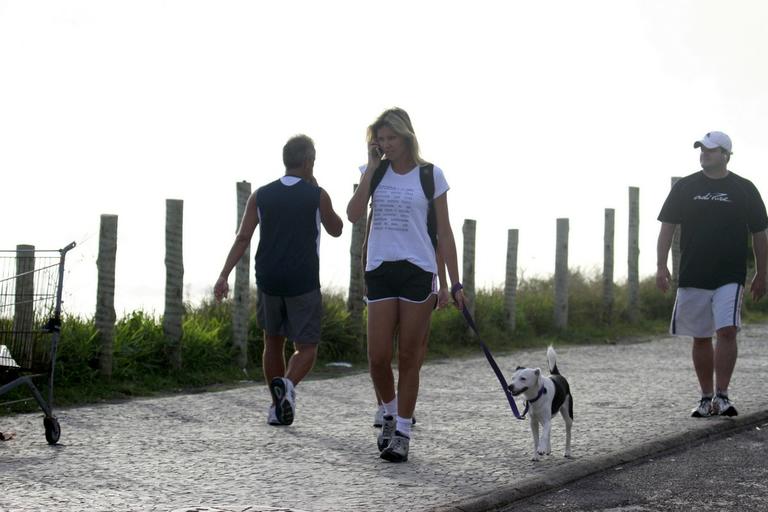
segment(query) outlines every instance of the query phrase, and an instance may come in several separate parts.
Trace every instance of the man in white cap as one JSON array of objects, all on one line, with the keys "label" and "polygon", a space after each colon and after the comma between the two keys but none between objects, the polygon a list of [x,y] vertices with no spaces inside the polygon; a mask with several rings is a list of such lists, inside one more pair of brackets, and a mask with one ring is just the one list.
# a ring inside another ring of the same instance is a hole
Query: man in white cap
[{"label": "man in white cap", "polygon": [[[768,254],[768,218],[763,200],[753,183],[727,169],[732,152],[732,142],[725,133],[713,131],[694,143],[694,148],[699,148],[702,170],[676,181],[665,202],[657,219],[662,223],[657,245],[657,287],[664,293],[670,288],[670,274],[667,264],[668,255],[676,225],[681,227],[681,253],[678,289],[670,327],[670,334],[693,337],[692,357],[694,367],[701,389],[700,403],[692,412],[692,417],[707,417],[712,415],[737,416],[737,411],[727,394],[737,357],[736,335],[741,326],[741,310],[748,253],[748,238],[751,233],[756,272],[750,287],[753,300],[758,301],[766,292],[766,258]],[[713,334],[717,341],[713,348]]]}]

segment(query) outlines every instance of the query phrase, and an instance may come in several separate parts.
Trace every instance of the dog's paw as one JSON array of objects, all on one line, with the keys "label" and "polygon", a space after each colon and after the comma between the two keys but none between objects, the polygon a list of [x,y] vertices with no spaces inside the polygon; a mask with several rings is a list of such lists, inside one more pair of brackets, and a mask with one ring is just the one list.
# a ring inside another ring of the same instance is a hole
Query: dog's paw
[{"label": "dog's paw", "polygon": [[570,451],[566,451],[564,454],[565,459],[566,458],[570,458],[568,459],[572,458],[572,455]]},{"label": "dog's paw", "polygon": [[534,455],[530,460],[534,462],[536,462],[540,461],[540,457],[538,455]]}]

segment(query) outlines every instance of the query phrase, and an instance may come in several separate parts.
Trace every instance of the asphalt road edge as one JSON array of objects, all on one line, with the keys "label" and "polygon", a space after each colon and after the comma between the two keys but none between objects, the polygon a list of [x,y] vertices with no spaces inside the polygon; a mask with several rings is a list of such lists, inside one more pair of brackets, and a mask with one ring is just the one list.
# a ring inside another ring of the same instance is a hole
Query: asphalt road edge
[{"label": "asphalt road edge", "polygon": [[561,466],[544,475],[525,479],[510,486],[497,489],[491,492],[425,510],[424,512],[493,512],[509,506],[515,502],[546,491],[556,489],[574,481],[608,469],[669,451],[679,450],[686,446],[698,444],[711,437],[719,437],[731,432],[739,431],[764,422],[768,421],[768,410],[731,418],[714,418],[701,420],[702,426],[615,452],[601,456],[576,460],[572,463]]}]

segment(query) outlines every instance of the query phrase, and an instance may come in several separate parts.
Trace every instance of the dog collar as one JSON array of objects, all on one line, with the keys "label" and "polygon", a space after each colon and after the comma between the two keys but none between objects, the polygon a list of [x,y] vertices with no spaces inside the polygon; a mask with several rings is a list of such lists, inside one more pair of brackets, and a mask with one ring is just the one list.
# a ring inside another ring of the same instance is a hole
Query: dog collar
[{"label": "dog collar", "polygon": [[539,391],[536,397],[532,399],[527,401],[527,403],[533,403],[537,401],[542,395],[546,394],[546,387],[544,386],[542,386]]},{"label": "dog collar", "polygon": [[523,412],[519,419],[524,419],[527,414],[528,413],[530,404],[536,402],[542,395],[546,394],[546,389],[543,385],[539,391],[536,397],[530,400],[526,400],[525,403],[525,407]]}]

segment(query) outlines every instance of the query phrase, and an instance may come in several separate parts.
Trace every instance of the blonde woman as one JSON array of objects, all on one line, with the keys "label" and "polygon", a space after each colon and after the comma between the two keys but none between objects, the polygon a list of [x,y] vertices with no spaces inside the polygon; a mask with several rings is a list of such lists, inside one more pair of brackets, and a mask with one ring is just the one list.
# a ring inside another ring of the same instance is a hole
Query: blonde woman
[{"label": "blonde woman", "polygon": [[[424,342],[430,327],[431,314],[437,303],[437,271],[435,238],[438,251],[444,259],[457,307],[462,308],[464,299],[458,272],[456,246],[449,218],[447,197],[448,185],[441,169],[423,160],[419,153],[419,145],[408,114],[403,109],[393,108],[382,113],[368,129],[368,162],[357,189],[347,207],[348,220],[355,222],[366,214],[368,203],[372,199],[372,217],[367,246],[365,274],[368,308],[368,355],[371,378],[377,395],[381,397],[385,411],[383,424],[377,442],[381,458],[393,462],[406,462],[408,458],[411,435],[411,424],[419,387],[419,371],[425,355]],[[391,363],[396,331],[398,342],[398,379],[396,387]],[[426,196],[422,173],[427,173],[433,181],[432,199]],[[434,210],[435,222],[434,233],[427,227],[430,209]]]}]

